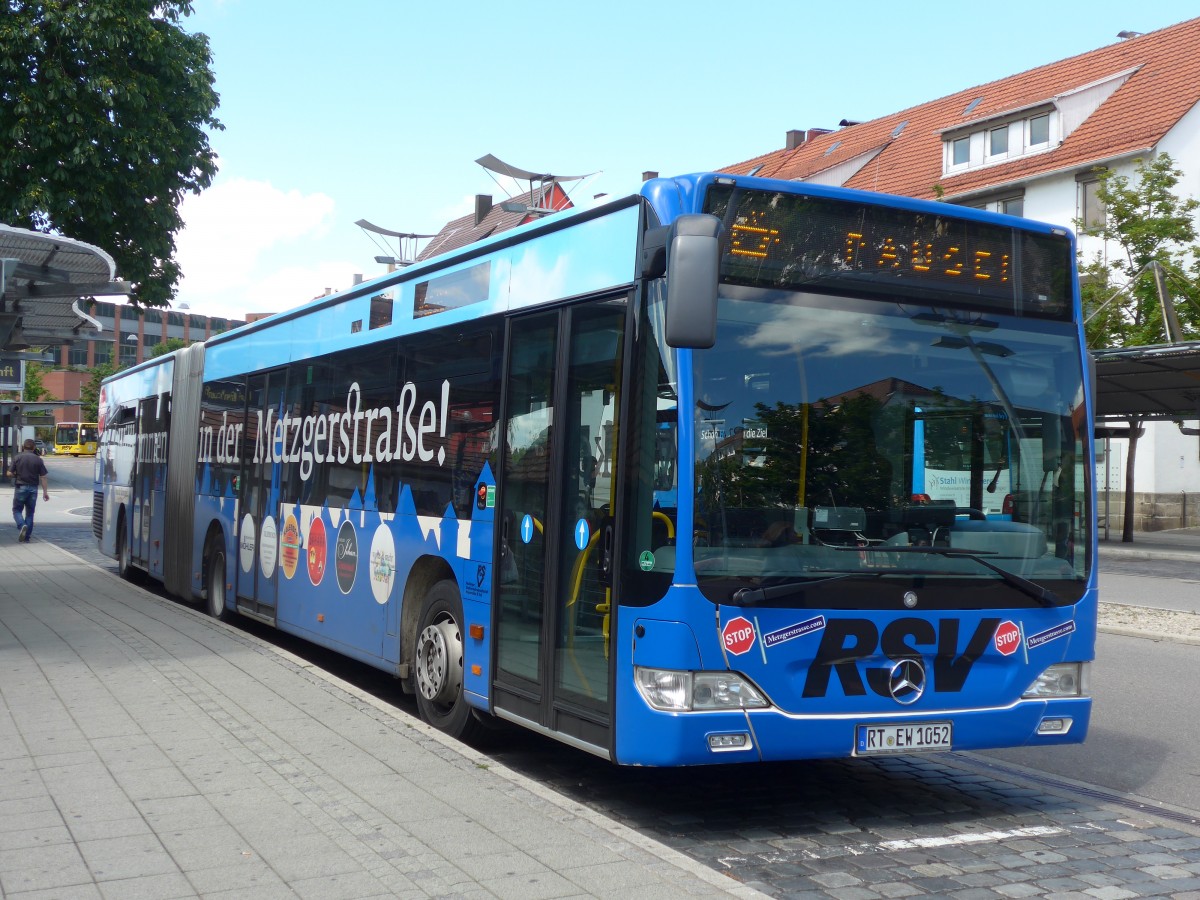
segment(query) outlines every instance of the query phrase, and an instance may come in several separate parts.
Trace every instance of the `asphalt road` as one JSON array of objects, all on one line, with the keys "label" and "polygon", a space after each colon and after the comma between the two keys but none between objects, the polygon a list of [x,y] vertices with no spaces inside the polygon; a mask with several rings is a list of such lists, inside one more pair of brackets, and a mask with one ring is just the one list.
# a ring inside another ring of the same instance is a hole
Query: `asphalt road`
[{"label": "asphalt road", "polygon": [[1040,750],[1018,749],[989,752],[983,755],[1124,793],[1130,793],[1171,806],[1200,811],[1200,695],[1192,685],[1200,660],[1200,646],[1169,641],[1101,634],[1098,642],[1097,659],[1092,671],[1093,719],[1086,743]]}]

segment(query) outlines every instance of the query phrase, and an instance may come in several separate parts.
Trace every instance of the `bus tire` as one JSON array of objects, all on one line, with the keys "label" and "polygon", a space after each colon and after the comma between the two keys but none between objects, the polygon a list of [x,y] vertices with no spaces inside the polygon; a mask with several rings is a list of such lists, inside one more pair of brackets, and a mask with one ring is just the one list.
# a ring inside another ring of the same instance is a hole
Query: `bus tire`
[{"label": "bus tire", "polygon": [[117,534],[117,553],[118,573],[120,578],[131,583],[139,583],[142,579],[140,570],[135,567],[132,561],[132,553],[128,535],[128,531],[125,517],[121,516],[118,523]]},{"label": "bus tire", "polygon": [[226,565],[224,548],[218,543],[214,542],[206,556],[207,560],[206,597],[205,609],[210,616],[220,621],[226,622],[233,618],[226,605],[227,596],[226,587]]},{"label": "bus tire", "polygon": [[441,731],[457,739],[469,741],[482,734],[483,727],[465,700],[463,688],[464,672],[464,652],[462,604],[454,580],[442,580],[433,585],[424,600],[417,626],[413,672],[418,709],[422,719]]}]

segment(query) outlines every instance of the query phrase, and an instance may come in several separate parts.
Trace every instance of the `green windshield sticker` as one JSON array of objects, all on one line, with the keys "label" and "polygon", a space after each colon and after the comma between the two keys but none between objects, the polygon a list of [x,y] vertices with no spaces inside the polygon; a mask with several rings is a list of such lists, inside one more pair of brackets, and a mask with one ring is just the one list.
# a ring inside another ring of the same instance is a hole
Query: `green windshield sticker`
[{"label": "green windshield sticker", "polygon": [[642,571],[650,571],[654,568],[655,562],[654,554],[651,551],[647,550],[641,553],[639,559],[639,565]]}]

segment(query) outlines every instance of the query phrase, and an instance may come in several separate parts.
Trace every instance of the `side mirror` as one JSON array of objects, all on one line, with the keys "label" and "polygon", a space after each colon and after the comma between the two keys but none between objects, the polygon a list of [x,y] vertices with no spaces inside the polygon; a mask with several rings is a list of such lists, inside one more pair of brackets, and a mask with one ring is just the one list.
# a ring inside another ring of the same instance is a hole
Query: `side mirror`
[{"label": "side mirror", "polygon": [[680,348],[705,349],[715,344],[721,222],[718,218],[705,214],[681,215],[671,226],[667,244],[666,263],[667,291],[665,325],[666,339],[669,346]]}]

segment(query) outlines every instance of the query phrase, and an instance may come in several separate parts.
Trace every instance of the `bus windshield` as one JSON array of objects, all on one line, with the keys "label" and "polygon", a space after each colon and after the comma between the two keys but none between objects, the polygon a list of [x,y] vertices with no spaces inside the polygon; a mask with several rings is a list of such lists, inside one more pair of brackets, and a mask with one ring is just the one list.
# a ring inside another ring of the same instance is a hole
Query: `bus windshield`
[{"label": "bus windshield", "polygon": [[1080,599],[1086,584],[1089,525],[1083,380],[1076,329],[1069,321],[892,299],[726,285],[720,298],[718,334],[714,347],[694,354],[696,492],[694,557],[699,586],[713,602],[834,608],[870,608],[917,602],[921,608],[972,608],[1064,604]]}]

